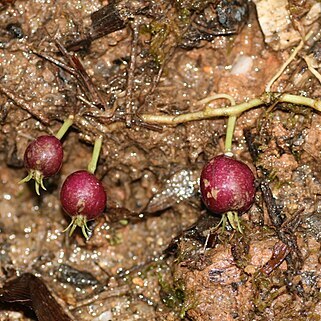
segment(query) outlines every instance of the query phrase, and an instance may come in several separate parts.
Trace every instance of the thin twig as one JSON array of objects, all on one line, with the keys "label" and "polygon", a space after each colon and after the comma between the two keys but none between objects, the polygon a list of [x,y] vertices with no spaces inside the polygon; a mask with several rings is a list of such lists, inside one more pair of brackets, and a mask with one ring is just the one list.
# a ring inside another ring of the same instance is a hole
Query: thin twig
[{"label": "thin twig", "polygon": [[284,63],[278,71],[267,84],[266,87],[265,91],[268,93],[271,91],[271,87],[276,80],[280,77],[288,65],[294,60],[296,56],[302,48],[303,47],[305,42],[312,36],[313,32],[311,31],[310,31],[305,38],[301,40],[300,44],[295,48],[290,56]]},{"label": "thin twig", "polygon": [[133,102],[132,98],[133,94],[134,80],[135,74],[134,76],[136,66],[137,54],[139,35],[139,27],[135,22],[132,24],[133,28],[133,37],[131,49],[130,60],[127,77],[126,99],[126,108],[125,106],[126,119],[125,119],[127,127],[131,127],[132,119],[133,111],[132,113]]},{"label": "thin twig", "polygon": [[101,105],[105,110],[106,108],[106,103],[103,98],[102,96],[94,84],[91,78],[86,71],[78,57],[74,54],[70,54],[60,42],[57,38],[55,41],[56,45],[65,58],[66,58],[70,65],[75,71],[78,76],[77,78],[80,82],[85,90],[85,94],[87,90],[90,93],[92,101],[96,103],[94,104]]},{"label": "thin twig", "polygon": [[45,113],[37,112],[33,106],[28,104],[24,99],[17,96],[8,89],[0,85],[0,91],[16,104],[17,106],[26,111],[31,115],[45,124],[49,124],[50,120],[46,115]]},{"label": "thin twig", "polygon": [[118,287],[109,289],[105,289],[105,291],[91,297],[87,299],[85,299],[79,302],[77,302],[76,306],[71,308],[70,311],[73,311],[84,306],[86,306],[98,301],[103,301],[113,297],[118,297],[123,296],[129,293],[130,289],[128,285],[123,285]]},{"label": "thin twig", "polygon": [[308,56],[305,56],[303,57],[307,64],[309,70],[319,81],[321,84],[321,74],[314,68],[313,63],[313,58],[312,58]]},{"label": "thin twig", "polygon": [[76,55],[71,55],[57,39],[55,39],[56,44],[58,48],[62,54],[68,62],[67,64],[57,59],[43,53],[40,53],[32,49],[29,50],[33,53],[39,57],[44,59],[50,62],[60,68],[64,70],[70,74],[75,77],[79,84],[82,89],[83,94],[85,94],[91,101],[90,103],[85,99],[80,99],[78,94],[77,98],[90,104],[90,106],[95,108],[100,107],[104,109],[104,118],[110,118],[114,115],[116,108],[111,110],[107,110],[107,105],[108,105],[99,91],[94,84],[91,78]]},{"label": "thin twig", "polygon": [[262,197],[264,202],[266,206],[267,212],[277,235],[280,241],[281,241],[289,248],[289,253],[284,257],[287,262],[289,270],[295,274],[299,271],[302,266],[303,259],[302,258],[302,254],[299,248],[293,231],[288,229],[285,223],[285,218],[282,214],[282,210],[280,206],[278,206],[274,197],[267,178],[268,173],[263,167],[256,164],[257,155],[258,155],[259,146],[256,146],[250,133],[249,132],[246,134],[246,138],[253,161],[257,169],[258,176],[261,177],[260,188],[262,193]]}]

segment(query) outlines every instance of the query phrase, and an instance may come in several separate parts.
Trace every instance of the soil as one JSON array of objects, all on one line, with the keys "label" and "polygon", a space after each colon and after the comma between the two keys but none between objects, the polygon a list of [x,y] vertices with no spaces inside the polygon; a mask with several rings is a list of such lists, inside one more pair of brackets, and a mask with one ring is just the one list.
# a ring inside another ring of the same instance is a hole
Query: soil
[{"label": "soil", "polygon": [[[257,193],[255,204],[241,218],[243,234],[228,227],[223,231],[214,228],[221,218],[206,210],[200,199],[198,179],[202,168],[213,156],[223,152],[227,118],[223,117],[193,121],[172,125],[143,121],[141,115],[176,115],[203,110],[205,106],[200,101],[217,93],[230,94],[238,104],[262,96],[268,83],[298,44],[287,43],[284,37],[266,36],[261,14],[255,9],[265,1],[211,1],[183,0],[142,1],[22,0],[10,1],[0,0],[0,287],[0,320],[58,320],[164,320],[321,320],[320,278],[321,202],[321,177],[319,165],[321,158],[321,115],[312,108],[287,104],[267,104],[239,115],[233,139],[233,152],[236,158],[248,164],[256,175]],[[320,1],[284,1],[290,17],[285,29],[301,38],[310,30],[315,32],[271,88],[278,93],[286,92],[317,99],[321,96],[320,82],[308,69],[303,57],[310,54],[315,60],[317,71],[320,64]],[[63,231],[71,221],[60,206],[59,191],[64,179],[74,171],[88,168],[95,137],[103,135],[103,145],[96,173],[108,195],[106,210],[98,219],[89,223],[91,237],[86,242],[79,229],[71,238]],[[18,184],[27,174],[23,166],[24,151],[31,140],[43,134],[56,133],[68,115],[74,115],[74,125],[63,138],[64,160],[60,174],[45,181],[46,190],[39,197],[34,190],[34,183]],[[219,99],[207,104],[212,108],[226,106],[230,101]]]}]

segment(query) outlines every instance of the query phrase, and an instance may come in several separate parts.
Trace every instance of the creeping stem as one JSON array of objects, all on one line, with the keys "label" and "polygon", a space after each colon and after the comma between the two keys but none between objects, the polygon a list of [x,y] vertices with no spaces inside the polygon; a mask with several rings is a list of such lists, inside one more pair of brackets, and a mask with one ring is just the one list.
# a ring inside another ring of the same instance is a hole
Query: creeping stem
[{"label": "creeping stem", "polygon": [[266,93],[260,98],[256,98],[246,102],[232,106],[225,107],[219,108],[211,108],[205,107],[202,111],[194,112],[178,115],[170,116],[172,115],[165,115],[145,114],[139,115],[144,122],[156,124],[162,124],[175,125],[196,120],[200,120],[207,119],[215,117],[219,117],[236,116],[246,111],[257,107],[263,105],[273,102],[283,102],[290,103],[298,105],[302,105],[310,107],[318,111],[321,111],[321,100],[318,100],[297,95],[288,94],[270,93]]},{"label": "creeping stem", "polygon": [[197,120],[210,119],[208,118],[236,115],[250,109],[264,104],[263,100],[257,98],[247,102],[233,106],[218,108],[206,108],[201,111],[188,113],[174,116],[168,115],[143,114],[140,116],[144,122],[152,123],[157,124],[161,124],[176,125],[187,122]]},{"label": "creeping stem", "polygon": [[312,108],[320,112],[321,110],[321,101],[320,99],[318,100],[306,97],[295,95],[288,94],[284,94],[280,97],[279,102],[293,103],[294,104],[300,105],[304,105]]},{"label": "creeping stem", "polygon": [[95,140],[93,152],[91,160],[89,164],[88,163],[88,168],[87,168],[90,173],[94,174],[94,173],[96,169],[98,160],[102,145],[102,136],[101,136]]}]

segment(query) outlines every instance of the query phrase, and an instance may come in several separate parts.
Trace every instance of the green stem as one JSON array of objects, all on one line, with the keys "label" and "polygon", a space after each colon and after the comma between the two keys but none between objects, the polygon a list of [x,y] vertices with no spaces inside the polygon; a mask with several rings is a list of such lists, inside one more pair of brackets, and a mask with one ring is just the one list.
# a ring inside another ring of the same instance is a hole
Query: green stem
[{"label": "green stem", "polygon": [[311,98],[295,95],[288,94],[284,94],[280,97],[279,101],[281,102],[294,103],[292,104],[304,105],[312,108],[318,111],[321,111],[321,100],[316,100]]},{"label": "green stem", "polygon": [[160,124],[176,125],[187,122],[191,121],[207,119],[215,117],[223,117],[240,115],[242,113],[246,111],[257,107],[261,105],[273,103],[278,102],[284,102],[291,103],[299,105],[304,105],[312,108],[320,112],[321,110],[321,100],[314,99],[296,95],[288,94],[283,94],[283,95],[271,93],[264,93],[261,98],[256,98],[251,100],[237,105],[219,108],[205,108],[201,111],[188,113],[179,115],[166,115],[144,114],[140,115],[140,117],[143,121],[147,123]]},{"label": "green stem", "polygon": [[64,122],[59,130],[55,136],[56,136],[56,138],[60,140],[72,125],[74,120],[74,118],[73,116],[69,116]]},{"label": "green stem", "polygon": [[237,118],[237,116],[236,116],[232,115],[234,116],[229,116],[227,126],[225,144],[225,153],[230,153],[232,150],[232,143],[235,126]]},{"label": "green stem", "polygon": [[191,121],[207,119],[215,117],[224,117],[232,115],[236,115],[240,114],[245,111],[261,105],[265,103],[263,100],[257,98],[237,105],[219,108],[208,108],[208,107],[201,111],[188,113],[179,115],[163,115],[147,114],[143,114],[140,116],[142,120],[149,123],[162,124],[176,125],[187,122]]},{"label": "green stem", "polygon": [[[231,153],[232,147],[232,143],[235,126],[237,117],[236,115],[230,115],[228,119],[225,144],[225,153]],[[230,101],[231,105],[232,106],[236,105],[236,103],[234,99],[231,95],[225,94],[215,94],[200,100],[202,101],[198,101],[197,105],[210,103],[214,100],[219,99],[227,99]]]},{"label": "green stem", "polygon": [[95,140],[93,152],[91,161],[90,162],[88,165],[88,172],[94,174],[94,173],[96,169],[98,160],[102,145],[102,138],[101,136]]}]

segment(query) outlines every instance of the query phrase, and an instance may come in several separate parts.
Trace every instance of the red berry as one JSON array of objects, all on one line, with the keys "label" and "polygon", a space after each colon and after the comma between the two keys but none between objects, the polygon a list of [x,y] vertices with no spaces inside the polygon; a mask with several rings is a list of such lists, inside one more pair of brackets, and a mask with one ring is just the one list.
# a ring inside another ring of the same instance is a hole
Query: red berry
[{"label": "red berry", "polygon": [[241,213],[246,211],[250,208],[254,201],[255,193],[255,179],[253,174],[249,167],[244,163],[226,155],[220,155],[211,159],[209,163],[205,165],[201,173],[200,184],[201,193],[203,201],[209,210],[215,213],[222,214],[229,212],[236,212]]},{"label": "red berry", "polygon": [[71,227],[70,234],[71,235],[76,227],[81,226],[84,235],[88,240],[87,229],[88,231],[87,221],[92,220],[99,216],[103,212],[106,205],[107,196],[102,183],[92,174],[85,170],[81,170],[76,172],[75,172],[68,176],[62,186],[60,194],[60,199],[63,209],[72,217],[72,221],[68,228]]},{"label": "red berry", "polygon": [[40,172],[44,178],[46,178],[55,175],[60,169],[62,164],[63,156],[63,150],[62,145],[59,139],[54,136],[50,135],[41,136],[36,139],[28,145],[24,155],[24,163],[25,167],[28,171],[32,170],[36,170]]},{"label": "red berry", "polygon": [[28,176],[19,183],[28,182],[31,178],[35,180],[36,191],[39,196],[39,185],[44,189],[43,183],[43,179],[55,175],[60,169],[62,164],[63,158],[63,151],[62,144],[59,139],[52,135],[43,135],[45,136],[40,136],[30,143],[26,149],[24,156],[24,165],[28,172]]}]

